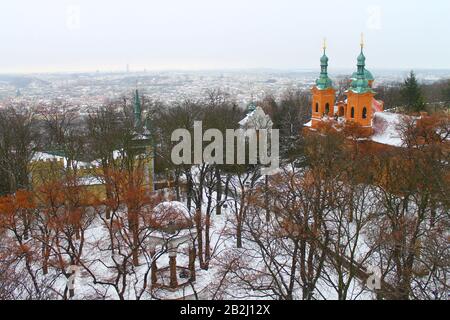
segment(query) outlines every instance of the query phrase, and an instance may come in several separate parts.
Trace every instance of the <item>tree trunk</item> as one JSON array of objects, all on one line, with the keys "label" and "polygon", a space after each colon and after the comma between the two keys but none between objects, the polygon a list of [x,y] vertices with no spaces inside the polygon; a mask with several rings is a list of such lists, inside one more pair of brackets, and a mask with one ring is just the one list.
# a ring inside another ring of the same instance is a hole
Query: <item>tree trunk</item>
[{"label": "tree trunk", "polygon": [[201,224],[202,218],[201,209],[197,209],[196,212],[195,219],[197,232],[197,236],[198,250],[197,254],[199,259],[200,266],[203,270],[205,267],[204,263],[203,250],[203,233],[202,222]]},{"label": "tree trunk", "polygon": [[209,267],[209,262],[211,258],[210,238],[210,214],[207,214],[206,216],[205,227],[205,269],[206,271]]},{"label": "tree trunk", "polygon": [[189,175],[187,178],[187,206],[189,211],[191,210],[192,206],[192,201],[193,185],[192,180]]},{"label": "tree trunk", "polygon": [[236,232],[236,236],[237,242],[236,244],[238,249],[242,248],[242,222],[240,221],[241,219],[239,218],[237,222]]},{"label": "tree trunk", "polygon": [[154,249],[151,253],[152,262],[151,265],[151,281],[152,285],[155,285],[157,282],[157,269],[158,271],[157,263],[155,257],[156,255]]},{"label": "tree trunk", "polygon": [[50,252],[49,247],[46,243],[47,243],[47,239],[45,242],[45,244],[43,244],[42,252],[43,254],[43,274],[46,275],[48,274],[48,264],[49,256]]},{"label": "tree trunk", "polygon": [[221,215],[222,203],[221,205],[222,197],[222,183],[221,178],[220,171],[217,167],[215,172],[216,176],[216,215]]},{"label": "tree trunk", "polygon": [[226,179],[224,191],[224,195],[225,199],[227,199],[229,194],[229,184],[231,179],[231,175],[229,174],[228,174]]},{"label": "tree trunk", "polygon": [[[109,170],[108,161],[107,160],[103,160],[103,171],[105,178],[105,193],[107,202],[113,198],[113,194],[111,184],[111,179]],[[108,221],[111,217],[111,210],[108,205],[106,208],[106,218]]]},{"label": "tree trunk", "polygon": [[132,244],[132,262],[134,266],[139,266],[139,245],[138,232],[139,226],[137,213],[133,210],[132,209],[129,213],[129,217],[130,231],[132,234],[133,243]]},{"label": "tree trunk", "polygon": [[175,183],[176,199],[177,201],[181,201],[180,193],[179,176],[179,175],[176,171],[175,174]]},{"label": "tree trunk", "polygon": [[268,177],[266,174],[265,179],[265,190],[264,199],[266,211],[266,222],[269,222],[270,220],[270,214],[269,201],[268,184]]},{"label": "tree trunk", "polygon": [[195,262],[196,252],[195,247],[195,243],[189,250],[189,265],[190,277],[190,281],[192,282],[196,281],[196,277]]},{"label": "tree trunk", "polygon": [[169,258],[170,274],[170,287],[174,289],[178,287],[177,275],[176,260],[176,256],[172,256],[172,254]]}]

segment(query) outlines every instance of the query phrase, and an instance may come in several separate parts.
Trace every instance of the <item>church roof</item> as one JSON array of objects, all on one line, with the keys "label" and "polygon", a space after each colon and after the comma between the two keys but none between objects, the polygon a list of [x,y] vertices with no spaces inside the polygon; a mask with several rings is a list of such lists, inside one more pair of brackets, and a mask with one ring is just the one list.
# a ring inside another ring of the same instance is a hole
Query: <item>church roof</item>
[{"label": "church roof", "polygon": [[398,147],[402,147],[403,143],[399,129],[399,124],[401,123],[403,115],[387,112],[375,112],[373,122],[374,134],[371,138],[371,140],[378,143]]},{"label": "church roof", "polygon": [[373,76],[370,72],[366,70],[365,65],[366,58],[363,52],[363,44],[361,44],[361,52],[357,59],[357,71],[352,76],[352,80],[351,85],[349,90],[355,93],[360,94],[368,93],[369,92],[374,93],[369,83],[369,81],[373,80]]},{"label": "church roof", "polygon": [[242,128],[246,128],[246,129],[250,128],[255,129],[270,129],[273,125],[273,123],[269,115],[267,115],[261,107],[255,107],[255,109],[249,109],[249,113],[247,114],[245,118],[240,121],[239,124]]},{"label": "church roof", "polygon": [[[373,81],[375,80],[373,75],[370,71],[365,68],[364,69],[364,74],[365,78],[369,81]],[[351,77],[351,80],[356,80],[357,78],[357,71],[353,73]]]},{"label": "church roof", "polygon": [[322,74],[320,78],[316,80],[316,85],[317,89],[321,90],[325,90],[333,87],[333,83],[331,79],[327,76],[322,76]]},{"label": "church roof", "polygon": [[319,90],[326,90],[330,88],[332,88],[333,84],[332,80],[329,78],[328,73],[328,65],[329,59],[327,55],[326,54],[326,41],[324,41],[323,51],[323,55],[320,59],[321,71],[319,79],[316,80],[316,88]]},{"label": "church roof", "polygon": [[138,90],[136,88],[134,99],[134,108],[135,126],[140,126],[142,121],[142,115],[141,104]]},{"label": "church roof", "polygon": [[320,60],[322,65],[327,65],[329,60],[329,59],[325,53],[324,53]]},{"label": "church roof", "polygon": [[369,85],[369,81],[365,78],[358,79],[360,78],[353,80],[352,82],[349,90],[355,93],[360,94],[369,93],[367,92],[375,93],[375,92]]}]

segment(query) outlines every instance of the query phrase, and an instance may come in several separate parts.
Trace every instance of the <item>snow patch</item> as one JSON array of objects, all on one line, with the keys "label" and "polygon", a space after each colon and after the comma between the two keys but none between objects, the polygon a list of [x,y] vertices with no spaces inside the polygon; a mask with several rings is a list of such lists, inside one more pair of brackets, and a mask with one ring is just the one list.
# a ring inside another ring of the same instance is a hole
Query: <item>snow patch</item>
[{"label": "snow patch", "polygon": [[398,125],[401,123],[403,115],[393,113],[385,112],[375,112],[373,122],[373,127],[375,132],[372,137],[372,141],[382,144],[389,145],[397,147],[402,147],[403,143],[399,130]]}]

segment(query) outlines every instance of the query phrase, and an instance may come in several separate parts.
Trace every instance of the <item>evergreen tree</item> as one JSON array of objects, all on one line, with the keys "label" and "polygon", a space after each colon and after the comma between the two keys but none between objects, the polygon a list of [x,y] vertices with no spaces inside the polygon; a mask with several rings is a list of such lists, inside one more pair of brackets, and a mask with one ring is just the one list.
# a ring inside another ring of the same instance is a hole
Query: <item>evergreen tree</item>
[{"label": "evergreen tree", "polygon": [[419,112],[425,110],[425,104],[421,89],[416,77],[416,76],[413,70],[407,78],[402,86],[401,93],[405,105],[408,112]]}]

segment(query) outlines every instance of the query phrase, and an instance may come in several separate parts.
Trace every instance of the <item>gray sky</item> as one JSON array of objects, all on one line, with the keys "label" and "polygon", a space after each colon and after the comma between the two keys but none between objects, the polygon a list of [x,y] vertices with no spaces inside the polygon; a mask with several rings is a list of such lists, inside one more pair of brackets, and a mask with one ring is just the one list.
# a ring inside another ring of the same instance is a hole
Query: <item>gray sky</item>
[{"label": "gray sky", "polygon": [[368,68],[450,68],[450,18],[450,0],[375,0],[371,1],[341,0],[302,1],[298,0],[72,0],[2,0],[0,4],[0,73],[17,72],[112,70],[124,70],[127,63],[131,69],[214,69],[237,68],[316,68],[321,52],[322,39],[325,35],[328,40],[328,52],[331,68],[353,68],[358,54],[360,33],[365,32]]}]

